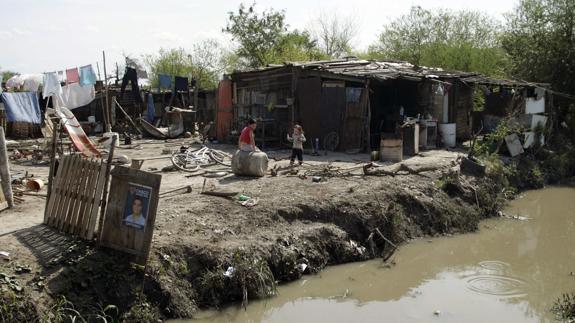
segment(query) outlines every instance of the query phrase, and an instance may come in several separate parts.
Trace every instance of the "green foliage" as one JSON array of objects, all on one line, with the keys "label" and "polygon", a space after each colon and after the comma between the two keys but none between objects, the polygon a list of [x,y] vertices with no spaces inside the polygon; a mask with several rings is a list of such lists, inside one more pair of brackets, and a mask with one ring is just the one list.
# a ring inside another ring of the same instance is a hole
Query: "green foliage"
[{"label": "green foliage", "polygon": [[482,141],[476,141],[473,147],[471,147],[473,156],[487,156],[498,153],[500,146],[504,144],[504,138],[511,134],[521,134],[521,128],[516,124],[511,122],[507,119],[501,121],[497,127],[490,133],[485,136]]},{"label": "green foliage", "polygon": [[559,299],[556,300],[552,308],[552,312],[554,312],[558,320],[562,321],[571,322],[575,319],[575,293],[567,293],[562,295]]},{"label": "green foliage", "polygon": [[316,41],[312,40],[310,34],[306,31],[301,32],[297,30],[282,35],[279,39],[278,45],[275,49],[276,52],[272,62],[275,63],[281,63],[287,61],[303,61],[320,60],[329,58],[328,56],[321,52],[317,45]]},{"label": "green foliage", "polygon": [[254,67],[264,66],[275,61],[276,49],[282,35],[286,34],[287,28],[285,21],[285,12],[271,9],[260,13],[256,12],[254,4],[246,8],[245,4],[240,4],[237,12],[229,12],[228,21],[227,26],[222,30],[230,35],[240,44],[236,54],[241,58],[245,60],[247,66]]},{"label": "green foliage", "polygon": [[245,251],[239,250],[234,253],[229,267],[234,268],[231,277],[225,277],[221,269],[209,270],[204,273],[198,280],[198,290],[200,298],[207,304],[219,304],[224,302],[237,300],[241,299],[244,306],[247,305],[248,299],[269,297],[276,294],[276,282],[267,262],[261,259],[254,258]]},{"label": "green foliage", "polygon": [[533,189],[542,188],[545,183],[545,178],[541,169],[538,161],[533,159],[529,156],[522,156],[519,160],[516,169],[516,181],[515,186],[521,189]]},{"label": "green foliage", "polygon": [[0,288],[0,322],[18,322],[37,321],[37,316],[33,304],[24,296],[17,292],[15,292],[9,289]]},{"label": "green foliage", "polygon": [[521,0],[514,12],[508,16],[506,31],[502,38],[502,46],[511,57],[510,73],[514,77],[552,84],[555,89],[564,92],[575,94],[575,81],[573,77],[575,73],[575,1],[569,0]]},{"label": "green foliage", "polygon": [[313,40],[308,31],[288,31],[285,22],[285,11],[270,10],[259,13],[255,10],[255,4],[247,8],[241,3],[237,12],[229,12],[228,25],[222,30],[230,34],[239,46],[235,52],[235,62],[235,66],[242,67],[258,67],[290,61],[305,61],[322,59],[327,57],[317,48],[317,41]]},{"label": "green foliage", "polygon": [[207,40],[194,45],[190,52],[182,48],[160,49],[157,55],[145,55],[144,60],[151,73],[150,77],[153,87],[157,86],[158,74],[165,74],[179,76],[192,77],[196,79],[198,87],[208,89],[216,88],[220,76],[226,69],[229,62],[227,54],[215,40]]},{"label": "green foliage", "polygon": [[486,166],[486,174],[495,182],[496,186],[499,186],[503,188],[509,188],[509,177],[514,176],[516,170],[513,166],[507,165],[500,159],[499,155],[494,153],[487,156],[483,160]]},{"label": "green foliage", "polygon": [[401,16],[384,26],[384,31],[380,34],[378,42],[370,47],[370,52],[366,55],[371,58],[404,60],[419,66],[430,66],[463,71],[475,71],[492,76],[503,76],[506,59],[504,51],[500,48],[498,40],[499,24],[491,18],[483,13],[470,11],[426,10],[417,6],[412,8],[409,14]]},{"label": "green foliage", "polygon": [[64,322],[87,322],[87,320],[74,308],[74,304],[68,300],[63,296],[59,296],[56,300],[53,305],[50,309],[44,316],[41,321],[46,323],[51,322],[59,323]]},{"label": "green foliage", "polygon": [[19,73],[7,70],[2,70],[0,66],[0,74],[2,77],[2,82],[5,82],[10,78],[14,76],[19,74]]},{"label": "green foliage", "polygon": [[127,313],[122,316],[123,322],[157,322],[161,321],[161,317],[157,307],[153,306],[149,303],[144,300],[140,300],[134,304]]}]

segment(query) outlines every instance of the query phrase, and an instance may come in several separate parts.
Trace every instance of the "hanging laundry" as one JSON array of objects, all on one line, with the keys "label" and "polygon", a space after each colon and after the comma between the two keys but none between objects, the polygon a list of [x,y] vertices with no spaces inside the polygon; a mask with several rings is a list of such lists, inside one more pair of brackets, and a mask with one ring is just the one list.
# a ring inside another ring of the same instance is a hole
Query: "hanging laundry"
[{"label": "hanging laundry", "polygon": [[128,83],[132,84],[131,85],[131,92],[134,98],[137,103],[143,103],[142,98],[140,94],[138,83],[137,71],[133,68],[127,67],[123,77],[121,87],[120,98],[122,98],[125,91],[125,89]]},{"label": "hanging laundry", "polygon": [[23,80],[21,76],[22,75],[15,75],[13,76],[7,80],[5,85],[7,89],[16,89],[22,86],[23,84]]},{"label": "hanging laundry", "polygon": [[97,81],[96,75],[92,66],[93,65],[88,65],[80,67],[80,84],[83,86],[93,85],[96,84],[96,79]]},{"label": "hanging laundry", "polygon": [[79,75],[78,70],[77,68],[73,68],[71,69],[67,69],[66,72],[66,83],[69,84],[73,83],[77,83],[81,80],[79,80]]},{"label": "hanging laundry", "polygon": [[147,100],[147,112],[146,117],[148,122],[152,124],[153,124],[155,117],[155,109],[153,97],[152,93],[148,93]]},{"label": "hanging laundry", "polygon": [[56,72],[52,72],[48,73],[45,73],[43,79],[43,90],[42,92],[43,98],[46,98],[53,95],[61,95],[62,93],[62,88]]},{"label": "hanging laundry", "polygon": [[174,88],[176,92],[179,91],[189,91],[188,78],[175,76],[175,81],[175,88]]},{"label": "hanging laundry", "polygon": [[161,89],[171,89],[172,85],[172,76],[163,74],[159,74],[158,77],[158,92],[161,92]]},{"label": "hanging laundry", "polygon": [[64,71],[58,71],[58,79],[60,83],[65,83],[65,80]]},{"label": "hanging laundry", "polygon": [[43,74],[23,74],[25,75],[21,75],[22,83],[22,90],[26,92],[37,92],[43,80]]},{"label": "hanging laundry", "polygon": [[37,93],[35,92],[16,92],[12,93],[8,92],[3,92],[0,96],[5,107],[8,122],[24,122],[36,124],[41,124],[41,113]]},{"label": "hanging laundry", "polygon": [[65,107],[71,110],[80,107],[87,105],[92,102],[95,98],[95,89],[93,85],[86,86],[82,86],[78,83],[73,83],[62,87],[62,95],[56,95],[53,97],[56,107]]}]

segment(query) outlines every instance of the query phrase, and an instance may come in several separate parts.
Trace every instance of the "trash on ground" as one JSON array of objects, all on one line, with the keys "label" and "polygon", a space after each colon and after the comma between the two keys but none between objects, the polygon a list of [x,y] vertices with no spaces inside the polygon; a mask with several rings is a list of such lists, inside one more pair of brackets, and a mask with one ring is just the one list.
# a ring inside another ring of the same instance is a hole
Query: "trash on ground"
[{"label": "trash on ground", "polygon": [[231,266],[229,267],[228,267],[226,271],[225,271],[223,275],[226,277],[231,278],[232,278],[235,272],[235,268]]}]

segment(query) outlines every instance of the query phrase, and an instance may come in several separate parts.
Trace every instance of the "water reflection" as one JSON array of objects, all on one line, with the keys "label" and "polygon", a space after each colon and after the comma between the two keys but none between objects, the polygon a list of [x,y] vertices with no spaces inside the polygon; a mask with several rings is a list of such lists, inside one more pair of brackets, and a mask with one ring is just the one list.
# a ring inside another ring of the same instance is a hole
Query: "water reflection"
[{"label": "water reflection", "polygon": [[528,192],[510,204],[505,213],[529,217],[528,221],[501,219],[485,221],[479,233],[416,242],[402,247],[396,256],[397,265],[390,269],[385,269],[379,261],[350,264],[328,268],[320,274],[280,287],[279,296],[265,301],[252,302],[245,311],[234,305],[219,312],[207,311],[200,313],[200,318],[191,322],[418,322],[424,321],[459,322],[536,322],[552,320],[552,316],[548,311],[553,301],[564,292],[575,290],[575,277],[569,275],[575,268],[575,196],[575,188],[549,188],[544,190]]}]

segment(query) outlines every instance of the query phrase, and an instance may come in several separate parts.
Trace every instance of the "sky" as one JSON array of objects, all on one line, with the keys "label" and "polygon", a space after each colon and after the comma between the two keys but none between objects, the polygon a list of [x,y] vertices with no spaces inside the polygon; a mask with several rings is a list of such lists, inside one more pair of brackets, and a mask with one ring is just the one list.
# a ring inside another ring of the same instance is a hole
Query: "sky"
[{"label": "sky", "polygon": [[[123,54],[138,58],[145,54],[154,54],[161,48],[181,47],[189,49],[197,42],[207,39],[217,39],[225,46],[231,45],[231,39],[220,31],[226,26],[227,12],[237,9],[241,1],[221,0],[156,0],[0,0],[0,69],[26,73],[41,73],[98,63],[103,75],[102,51],[105,51],[107,70],[110,75],[116,62],[122,63]],[[513,10],[518,0],[325,0],[293,0],[287,1],[257,0],[257,10],[273,8],[277,10],[285,10],[290,29],[304,29],[322,12],[335,13],[343,17],[350,16],[357,22],[358,32],[354,45],[358,49],[365,49],[375,41],[384,24],[401,15],[409,12],[411,6],[418,5],[426,9],[439,8],[479,10],[502,20],[502,15]]]}]

